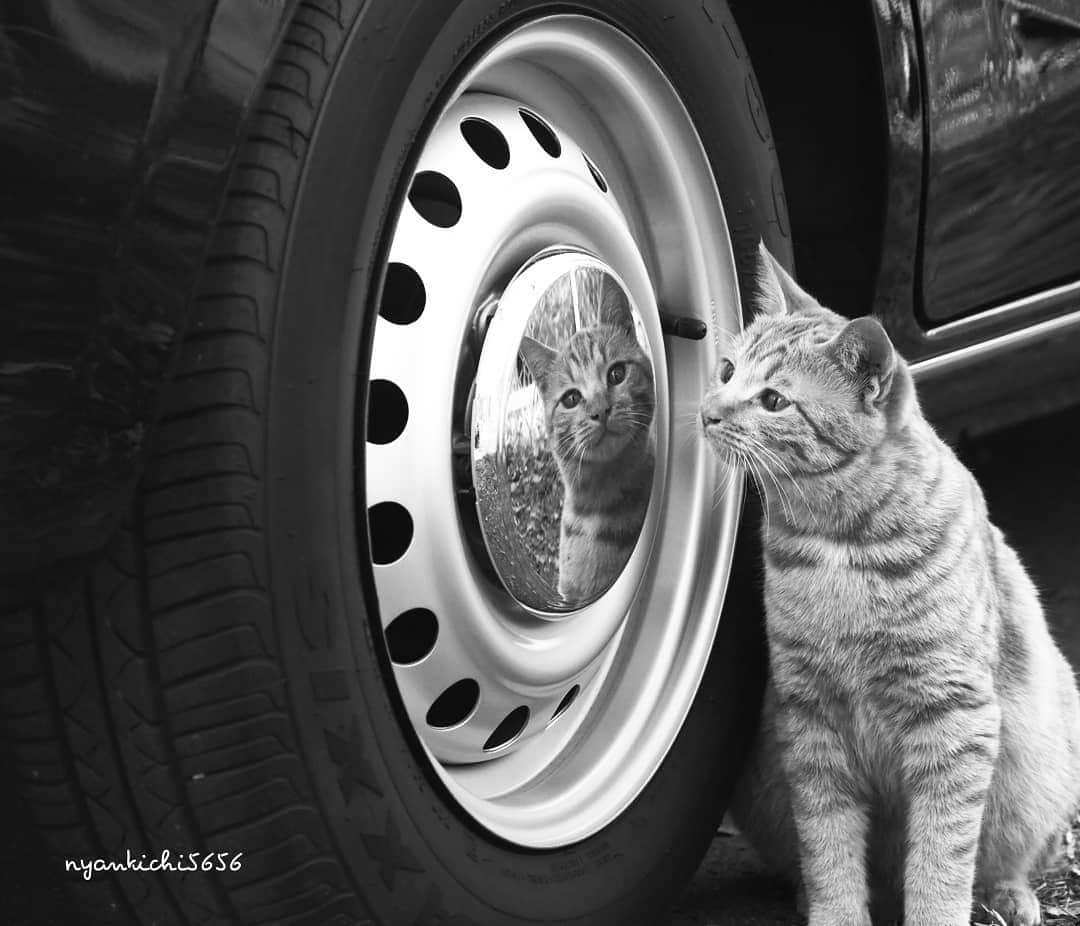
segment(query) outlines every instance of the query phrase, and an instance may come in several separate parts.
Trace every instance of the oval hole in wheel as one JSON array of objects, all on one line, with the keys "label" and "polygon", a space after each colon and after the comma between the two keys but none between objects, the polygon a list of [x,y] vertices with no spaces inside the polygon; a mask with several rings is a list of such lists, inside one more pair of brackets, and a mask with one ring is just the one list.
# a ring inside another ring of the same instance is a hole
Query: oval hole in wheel
[{"label": "oval hole in wheel", "polygon": [[400,436],[408,423],[409,409],[407,400],[401,389],[394,383],[388,380],[379,379],[371,381],[369,393],[367,429],[367,441],[381,446],[390,443]]},{"label": "oval hole in wheel", "polygon": [[523,121],[545,152],[555,159],[561,155],[561,144],[554,132],[540,117],[522,108],[519,112]]},{"label": "oval hole in wheel", "polygon": [[395,262],[388,265],[379,311],[381,316],[394,324],[406,325],[416,321],[424,311],[426,300],[426,290],[418,273],[410,265]]},{"label": "oval hole in wheel", "polygon": [[402,557],[411,543],[413,532],[413,521],[407,509],[395,502],[381,502],[369,508],[368,515],[372,561],[378,565],[386,565],[394,562]]},{"label": "oval hole in wheel", "polygon": [[530,712],[528,707],[520,706],[509,713],[500,723],[485,742],[483,747],[484,751],[492,751],[510,743],[520,735],[529,720]]},{"label": "oval hole in wheel", "polygon": [[580,686],[575,684],[566,694],[561,701],[552,716],[551,721],[555,720],[563,714],[573,703],[576,699],[580,691]]},{"label": "oval hole in wheel", "polygon": [[462,215],[462,201],[457,188],[451,180],[443,174],[433,171],[422,171],[414,177],[408,196],[409,201],[420,215],[431,224],[443,228],[448,228],[456,225]]},{"label": "oval hole in wheel", "polygon": [[499,170],[505,169],[509,165],[510,159],[509,145],[501,131],[490,122],[475,117],[466,119],[461,123],[460,130],[465,140],[477,156],[492,168]]},{"label": "oval hole in wheel", "polygon": [[410,665],[419,662],[433,650],[438,636],[439,627],[436,615],[430,610],[423,608],[415,608],[404,612],[395,618],[385,630],[385,636],[391,659],[397,665]]},{"label": "oval hole in wheel", "polygon": [[588,156],[583,154],[583,157],[587,167],[596,184],[602,192],[608,192],[608,186],[606,180],[595,165]]},{"label": "oval hole in wheel", "polygon": [[480,692],[478,683],[473,679],[463,679],[450,686],[438,696],[427,712],[426,719],[429,726],[444,729],[460,725],[468,719],[477,707]]}]

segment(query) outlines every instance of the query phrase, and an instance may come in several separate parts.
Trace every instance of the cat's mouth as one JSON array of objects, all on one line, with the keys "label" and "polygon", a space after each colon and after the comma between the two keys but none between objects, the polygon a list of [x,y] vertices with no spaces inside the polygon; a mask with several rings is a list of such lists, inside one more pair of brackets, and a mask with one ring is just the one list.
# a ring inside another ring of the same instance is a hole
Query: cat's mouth
[{"label": "cat's mouth", "polygon": [[703,433],[706,440],[717,457],[725,464],[732,465],[738,461],[738,455],[729,435],[723,427],[715,424],[708,424],[703,427]]},{"label": "cat's mouth", "polygon": [[614,443],[618,443],[625,436],[623,432],[614,428],[609,424],[597,425],[590,438],[590,445],[595,448],[605,444],[609,445]]},{"label": "cat's mouth", "polygon": [[587,439],[587,444],[589,457],[595,461],[610,459],[624,449],[626,435],[622,432],[614,429],[609,425],[599,425]]}]

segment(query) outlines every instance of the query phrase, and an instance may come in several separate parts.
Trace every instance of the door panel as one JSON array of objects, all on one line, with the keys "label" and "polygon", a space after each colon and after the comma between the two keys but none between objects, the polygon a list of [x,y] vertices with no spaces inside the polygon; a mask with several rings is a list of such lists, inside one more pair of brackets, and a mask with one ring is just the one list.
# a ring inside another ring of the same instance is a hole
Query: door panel
[{"label": "door panel", "polygon": [[927,189],[924,218],[922,304],[924,317],[932,324],[994,306],[1055,284],[1080,278],[1080,80],[1080,28],[1059,12],[1080,5],[1066,0],[919,0],[925,59],[929,137]]}]

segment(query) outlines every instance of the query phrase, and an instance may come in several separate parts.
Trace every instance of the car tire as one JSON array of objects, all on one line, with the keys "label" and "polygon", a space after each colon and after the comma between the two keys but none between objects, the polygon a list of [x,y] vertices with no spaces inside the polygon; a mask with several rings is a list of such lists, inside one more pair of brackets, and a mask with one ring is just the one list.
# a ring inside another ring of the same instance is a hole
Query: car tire
[{"label": "car tire", "polygon": [[[782,185],[760,96],[732,15],[720,0],[691,5],[668,0],[398,2],[394,0],[304,0],[293,17],[240,151],[172,379],[161,395],[150,460],[126,525],[98,567],[72,587],[50,589],[0,618],[0,710],[22,793],[63,870],[66,858],[115,860],[222,853],[213,871],[130,871],[63,875],[83,899],[86,921],[120,923],[372,923],[456,926],[658,923],[660,911],[694,869],[716,829],[756,723],[765,666],[754,530],[743,528],[715,644],[679,733],[649,783],[616,818],[582,840],[549,849],[523,848],[481,826],[445,788],[407,718],[375,615],[360,478],[353,497],[342,497],[335,471],[362,464],[368,354],[386,263],[387,241],[422,139],[455,75],[510,27],[558,9],[604,20],[633,37],[663,68],[689,112],[713,168],[745,292],[758,240],[790,258]],[[342,536],[342,507],[360,512],[356,537]],[[236,871],[219,862],[242,853]]]}]

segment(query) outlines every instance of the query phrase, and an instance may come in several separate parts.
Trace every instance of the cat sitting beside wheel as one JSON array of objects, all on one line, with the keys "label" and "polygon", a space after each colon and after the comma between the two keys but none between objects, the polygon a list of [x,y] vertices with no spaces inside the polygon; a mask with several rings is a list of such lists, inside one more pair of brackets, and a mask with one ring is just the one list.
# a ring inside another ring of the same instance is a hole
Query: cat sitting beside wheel
[{"label": "cat sitting beside wheel", "polygon": [[990,522],[978,483],[922,417],[909,368],[876,320],[841,318],[805,293],[762,246],[760,257],[761,312],[729,345],[700,407],[705,437],[722,460],[744,466],[757,483],[766,511],[762,527],[770,679],[756,749],[736,793],[732,814],[762,855],[781,872],[800,872],[812,926],[857,926],[899,918],[915,926],[967,926],[974,901],[996,911],[1009,926],[1040,924],[1040,905],[1028,882],[1046,863],[1080,802],[1080,700],[1072,670],[1051,638],[1034,585],[1002,533]]}]

